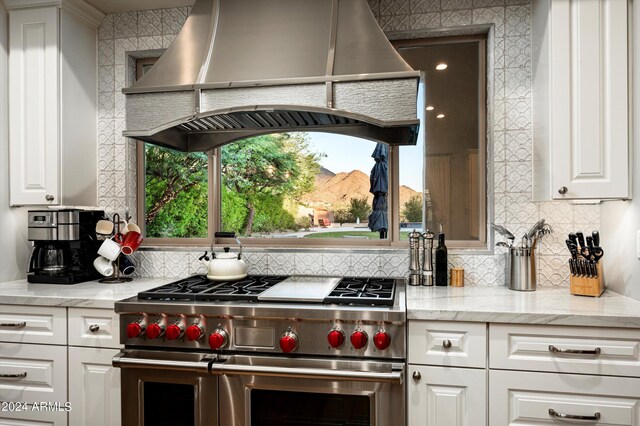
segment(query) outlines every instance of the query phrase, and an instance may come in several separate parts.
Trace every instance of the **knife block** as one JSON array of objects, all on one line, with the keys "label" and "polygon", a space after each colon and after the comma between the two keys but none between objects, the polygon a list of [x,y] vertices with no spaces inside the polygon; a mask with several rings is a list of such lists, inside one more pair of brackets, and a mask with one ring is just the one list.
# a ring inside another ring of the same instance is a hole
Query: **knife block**
[{"label": "knife block", "polygon": [[570,290],[571,294],[576,295],[599,297],[606,289],[602,265],[599,261],[596,265],[597,267],[598,276],[593,278],[570,276]]}]

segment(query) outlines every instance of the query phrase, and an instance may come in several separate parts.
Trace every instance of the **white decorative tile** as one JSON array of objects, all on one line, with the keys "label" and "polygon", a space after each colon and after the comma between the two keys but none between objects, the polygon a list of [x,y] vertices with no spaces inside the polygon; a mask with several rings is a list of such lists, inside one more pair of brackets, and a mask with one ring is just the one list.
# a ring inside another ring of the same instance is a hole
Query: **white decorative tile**
[{"label": "white decorative tile", "polygon": [[547,256],[543,255],[538,258],[539,264],[537,279],[537,285],[544,287],[564,287],[569,285],[570,273],[568,263],[569,256]]},{"label": "white decorative tile", "polygon": [[[474,264],[474,273],[475,285],[482,286],[497,286],[504,285],[505,281],[505,255],[498,255],[496,256],[476,256]],[[465,276],[467,275],[465,270]]]},{"label": "white decorative tile", "polygon": [[147,50],[157,50],[163,48],[163,37],[159,35],[158,36],[140,37],[138,40],[138,50],[142,51]]},{"label": "white decorative tile", "polygon": [[138,38],[116,38],[114,47],[115,51],[115,56],[114,61],[115,65],[127,65],[127,52],[133,52],[138,50]]},{"label": "white decorative tile", "polygon": [[510,161],[531,161],[532,157],[532,137],[530,131],[507,131],[505,134],[505,140],[506,158]]},{"label": "white decorative tile", "polygon": [[472,24],[495,24],[495,37],[504,37],[505,28],[504,24],[505,16],[505,11],[503,7],[492,7],[488,8],[475,9],[473,10],[472,19]]},{"label": "white decorative tile", "polygon": [[165,253],[160,251],[139,251],[139,261],[137,267],[137,271],[139,271],[139,276],[144,277],[165,277]]},{"label": "white decorative tile", "polygon": [[163,13],[161,9],[156,9],[154,10],[147,10],[138,12],[138,37],[155,36],[162,36],[162,19]]},{"label": "white decorative tile", "polygon": [[410,0],[380,0],[380,15],[381,17],[393,15],[406,15],[410,14]]},{"label": "white decorative tile", "polygon": [[505,134],[506,133],[501,131],[492,132],[490,139],[493,143],[493,158],[494,162],[502,162],[506,161]]},{"label": "white decorative tile", "polygon": [[540,217],[545,219],[547,223],[550,223],[555,226],[557,224],[569,224],[573,223],[574,206],[567,201],[551,201],[549,202],[544,202],[540,203]]},{"label": "white decorative tile", "polygon": [[98,92],[114,92],[114,66],[102,66],[98,68]]},{"label": "white decorative tile", "polygon": [[529,67],[523,67],[516,68],[507,68],[505,71],[505,98],[524,98],[530,96],[532,88],[531,71]]},{"label": "white decorative tile", "polygon": [[383,30],[388,32],[393,31],[398,31],[407,30],[411,28],[411,20],[410,15],[406,14],[407,15],[382,15],[380,21],[380,25]]},{"label": "white decorative tile", "polygon": [[126,12],[118,13],[114,14],[114,38],[127,38],[136,37],[138,34],[137,12],[133,11],[134,12]]},{"label": "white decorative tile", "polygon": [[500,6],[504,6],[505,4],[505,0],[473,0],[473,7],[476,8],[484,8]]},{"label": "white decorative tile", "polygon": [[114,157],[115,163],[114,170],[124,172],[126,169],[127,154],[126,153],[126,144],[114,144]]},{"label": "white decorative tile", "polygon": [[493,131],[504,131],[506,128],[506,100],[496,99],[493,104]]},{"label": "white decorative tile", "polygon": [[125,105],[126,107],[126,98],[124,94],[120,91],[119,91],[115,93],[114,98],[115,99],[114,106],[114,117],[119,118],[125,118],[126,110]]},{"label": "white decorative tile", "polygon": [[469,8],[469,10],[443,11],[441,14],[441,27],[455,27],[462,26],[471,25],[472,21],[472,12]]},{"label": "white decorative tile", "polygon": [[529,193],[532,191],[532,168],[530,162],[514,162],[508,161],[506,165],[506,186],[509,192],[516,193],[514,192]]},{"label": "white decorative tile", "polygon": [[526,5],[530,4],[532,0],[505,0],[505,4],[506,6],[521,5]]},{"label": "white decorative tile", "polygon": [[288,256],[295,258],[294,263],[295,261],[294,273],[297,275],[323,275],[322,258],[322,254],[318,253],[308,253],[298,253]]},{"label": "white decorative tile", "polygon": [[350,275],[352,258],[351,260],[351,254],[347,253],[339,253],[337,254],[322,254],[322,265],[323,275],[336,276]]},{"label": "white decorative tile", "polygon": [[550,219],[544,217],[541,212],[541,218],[545,218],[547,223],[551,225],[553,232],[550,234],[543,236],[539,244],[540,252],[543,255],[566,256],[568,259],[569,253],[566,243],[567,238],[569,233],[573,231],[573,228],[571,224],[552,223]]},{"label": "white decorative tile", "polygon": [[114,14],[108,14],[104,19],[98,29],[98,39],[102,41],[103,40],[109,40],[114,38]]},{"label": "white decorative tile", "polygon": [[190,276],[190,258],[188,252],[174,251],[164,253],[164,276],[174,278],[185,278]]},{"label": "white decorative tile", "polygon": [[98,66],[103,66],[114,65],[115,53],[115,44],[114,40],[103,40],[98,43]]},{"label": "white decorative tile", "polygon": [[506,215],[507,195],[503,193],[495,193],[494,196],[494,223],[500,224],[506,222]]},{"label": "white decorative tile", "polygon": [[203,275],[207,274],[208,269],[199,259],[205,252],[188,252],[188,265],[189,263],[188,274],[191,275]]},{"label": "white decorative tile", "polygon": [[116,197],[115,184],[115,171],[105,171],[98,173],[98,193],[103,197],[111,198]]},{"label": "white decorative tile", "polygon": [[505,21],[505,30],[507,36],[522,36],[531,34],[531,8],[528,4],[523,6],[511,6],[506,8]]},{"label": "white decorative tile", "polygon": [[162,35],[177,34],[180,30],[186,21],[187,15],[187,8],[173,8],[169,9],[162,9]]},{"label": "white decorative tile", "polygon": [[505,67],[505,49],[506,43],[504,37],[495,37],[493,43],[493,53],[494,69],[500,69]]},{"label": "white decorative tile", "polygon": [[506,130],[521,130],[530,128],[532,119],[531,100],[527,98],[528,99],[506,99],[506,109],[505,111],[506,115]]},{"label": "white decorative tile", "polygon": [[114,119],[98,119],[98,145],[107,144],[112,144],[115,142],[114,131],[115,133]]},{"label": "white decorative tile", "polygon": [[254,274],[263,275],[268,273],[268,256],[266,253],[256,252],[243,252],[244,259],[247,264],[249,273]]},{"label": "white decorative tile", "polygon": [[115,146],[112,144],[100,144],[98,148],[98,165],[99,171],[113,171],[115,168]]},{"label": "white decorative tile", "polygon": [[440,13],[436,12],[430,13],[424,13],[414,14],[410,15],[410,23],[411,29],[419,30],[420,29],[429,29],[436,28],[440,27]]},{"label": "white decorative tile", "polygon": [[354,276],[380,276],[382,273],[381,264],[382,266],[382,256],[377,254],[361,254],[357,253],[352,255],[352,268]]},{"label": "white decorative tile", "polygon": [[532,225],[539,220],[539,211],[538,204],[532,202],[530,194],[516,194],[508,193],[507,196],[506,212],[507,224],[530,224]]},{"label": "white decorative tile", "polygon": [[441,8],[444,12],[444,10],[452,10],[471,9],[473,6],[473,0],[441,0]]},{"label": "white decorative tile", "polygon": [[413,14],[424,13],[439,12],[441,9],[441,0],[410,0],[410,13]]},{"label": "white decorative tile", "polygon": [[[573,206],[573,223],[579,225],[588,225],[599,224],[601,220],[600,215],[600,204],[577,204]],[[586,232],[594,229],[584,229],[583,231]],[[592,226],[591,228],[596,229]]]},{"label": "white decorative tile", "polygon": [[507,162],[494,162],[494,174],[493,178],[494,192],[497,193],[503,193],[507,191]]},{"label": "white decorative tile", "polygon": [[268,255],[267,268],[268,274],[273,275],[290,275],[294,273],[295,269],[295,256],[291,253],[273,253]]},{"label": "white decorative tile", "polygon": [[114,111],[115,107],[114,98],[114,92],[98,92],[98,119],[109,119],[114,117]]},{"label": "white decorative tile", "polygon": [[167,35],[163,35],[162,40],[162,48],[168,48],[176,37],[176,34],[169,34]]},{"label": "white decorative tile", "polygon": [[381,269],[384,275],[390,277],[404,277],[408,275],[409,271],[409,250],[404,250],[396,253],[391,254],[383,256],[381,264]]},{"label": "white decorative tile", "polygon": [[523,66],[531,67],[531,44],[529,36],[520,36],[516,37],[505,37],[505,68],[515,68]]}]

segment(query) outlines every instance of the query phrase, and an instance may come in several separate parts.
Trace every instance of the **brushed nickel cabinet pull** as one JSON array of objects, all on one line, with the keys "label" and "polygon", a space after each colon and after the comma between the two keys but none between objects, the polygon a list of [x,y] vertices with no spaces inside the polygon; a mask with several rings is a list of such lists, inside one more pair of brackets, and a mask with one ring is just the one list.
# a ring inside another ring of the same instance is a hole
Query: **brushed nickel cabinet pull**
[{"label": "brushed nickel cabinet pull", "polygon": [[45,196],[45,200],[49,202],[52,202],[54,200],[54,196],[50,194],[49,194]]},{"label": "brushed nickel cabinet pull", "polygon": [[548,411],[549,415],[550,415],[557,419],[573,421],[573,420],[584,421],[597,422],[601,419],[601,415],[598,411],[592,416],[574,415],[561,413],[554,410],[550,408]]},{"label": "brushed nickel cabinet pull", "polygon": [[0,323],[0,327],[9,327],[22,328],[26,326],[26,322],[14,322],[12,323]]},{"label": "brushed nickel cabinet pull", "polygon": [[568,188],[565,186],[561,186],[563,187],[560,187],[558,191],[560,193],[558,194],[564,195],[568,192]]},{"label": "brushed nickel cabinet pull", "polygon": [[583,350],[561,349],[558,348],[553,345],[549,345],[548,350],[553,353],[560,354],[584,355],[599,355],[601,352],[601,348],[597,347],[592,350]]},{"label": "brushed nickel cabinet pull", "polygon": [[451,348],[452,344],[450,340],[448,339],[444,339],[442,345],[443,343],[443,348],[447,349]]},{"label": "brushed nickel cabinet pull", "polygon": [[27,376],[27,372],[21,372],[23,373],[11,374],[0,374],[0,378],[24,378]]},{"label": "brushed nickel cabinet pull", "polygon": [[93,333],[97,332],[99,329],[99,325],[97,324],[91,324],[89,327],[89,331]]},{"label": "brushed nickel cabinet pull", "polygon": [[412,376],[415,381],[420,381],[421,379],[421,373],[418,371],[414,371],[412,375]]}]

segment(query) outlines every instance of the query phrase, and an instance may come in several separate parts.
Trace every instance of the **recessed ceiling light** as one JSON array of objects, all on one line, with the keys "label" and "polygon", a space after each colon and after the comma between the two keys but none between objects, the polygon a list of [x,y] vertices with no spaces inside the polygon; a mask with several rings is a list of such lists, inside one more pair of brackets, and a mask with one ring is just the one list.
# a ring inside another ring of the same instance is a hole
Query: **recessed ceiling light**
[{"label": "recessed ceiling light", "polygon": [[445,63],[441,63],[436,66],[436,70],[443,70],[447,69],[448,65]]},{"label": "recessed ceiling light", "polygon": [[435,109],[434,108],[433,106],[427,106],[426,109],[427,111],[431,111]]},{"label": "recessed ceiling light", "polygon": [[445,115],[443,114],[438,114],[436,117],[436,118],[441,119],[445,117]]}]

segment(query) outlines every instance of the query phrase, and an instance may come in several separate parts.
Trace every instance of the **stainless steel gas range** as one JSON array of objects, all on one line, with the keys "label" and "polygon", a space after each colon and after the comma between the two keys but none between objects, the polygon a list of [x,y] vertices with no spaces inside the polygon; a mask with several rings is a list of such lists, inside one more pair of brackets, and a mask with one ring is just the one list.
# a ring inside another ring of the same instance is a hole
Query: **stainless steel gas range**
[{"label": "stainless steel gas range", "polygon": [[121,341],[126,348],[113,359],[114,366],[121,368],[122,398],[122,425],[127,426],[187,426],[356,425],[399,426],[405,424],[405,392],[403,384],[406,353],[406,317],[404,283],[402,279],[263,276],[250,276],[243,280],[224,282],[212,282],[201,276],[195,276],[141,293],[136,297],[117,302],[115,307],[120,316]]}]

